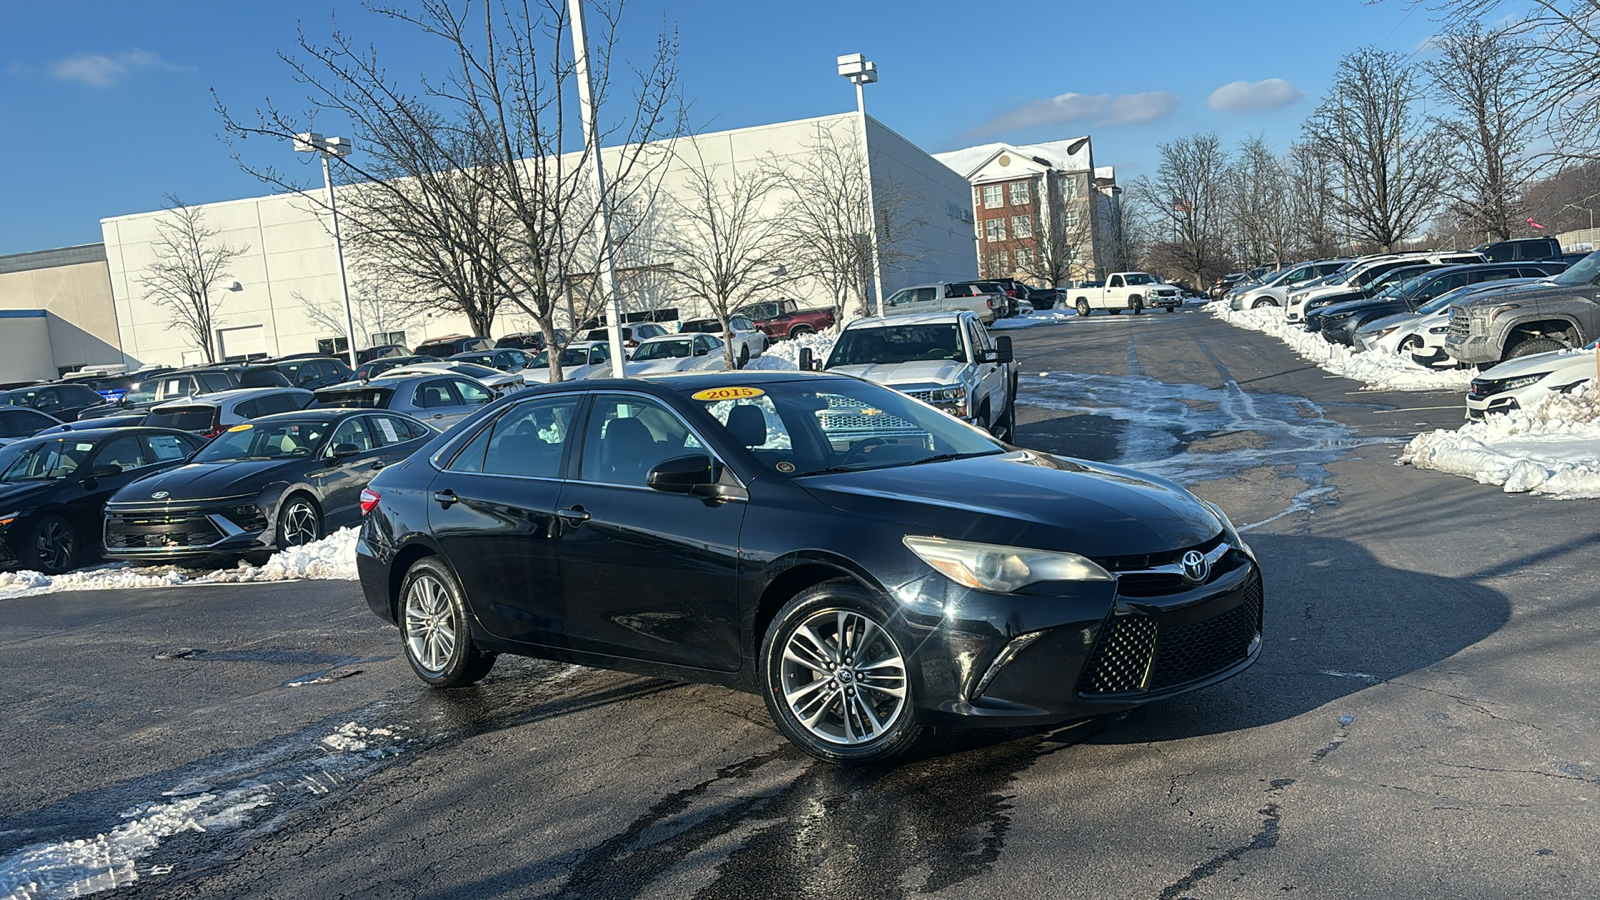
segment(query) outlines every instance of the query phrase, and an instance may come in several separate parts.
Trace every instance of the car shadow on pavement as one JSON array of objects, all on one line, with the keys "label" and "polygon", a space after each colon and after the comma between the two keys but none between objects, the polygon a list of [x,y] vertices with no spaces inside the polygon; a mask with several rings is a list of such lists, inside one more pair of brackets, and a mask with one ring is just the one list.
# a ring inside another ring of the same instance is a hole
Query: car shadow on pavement
[{"label": "car shadow on pavement", "polygon": [[1262,564],[1267,589],[1262,654],[1253,668],[1221,684],[1135,710],[1095,733],[1094,743],[1145,743],[1246,729],[1290,719],[1362,690],[1434,665],[1493,634],[1510,620],[1509,598],[1472,580],[1407,571],[1383,565],[1362,546],[1344,540],[1293,535],[1247,535]]}]

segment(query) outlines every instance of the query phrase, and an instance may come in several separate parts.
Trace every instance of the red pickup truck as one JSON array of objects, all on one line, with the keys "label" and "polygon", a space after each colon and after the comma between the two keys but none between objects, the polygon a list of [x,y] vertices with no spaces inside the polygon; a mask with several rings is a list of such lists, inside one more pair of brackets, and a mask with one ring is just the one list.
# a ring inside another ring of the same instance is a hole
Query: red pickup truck
[{"label": "red pickup truck", "polygon": [[758,330],[775,339],[790,338],[831,328],[836,323],[832,309],[799,309],[796,300],[764,301],[746,304],[734,312],[749,318]]}]

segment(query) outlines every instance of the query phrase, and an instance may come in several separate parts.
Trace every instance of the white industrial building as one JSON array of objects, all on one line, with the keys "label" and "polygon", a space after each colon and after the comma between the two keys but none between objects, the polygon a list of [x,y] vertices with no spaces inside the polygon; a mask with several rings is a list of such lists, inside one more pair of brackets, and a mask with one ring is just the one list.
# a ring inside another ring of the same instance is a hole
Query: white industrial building
[{"label": "white industrial building", "polygon": [[[222,294],[215,337],[221,358],[311,352],[344,334],[337,258],[325,215],[303,196],[283,194],[202,205],[206,227],[218,231],[217,243],[248,249],[229,269],[232,289]],[[907,217],[916,220],[916,232],[907,243],[915,251],[883,271],[884,290],[922,281],[972,279],[976,274],[970,187],[961,176],[877,121],[868,119],[867,136],[875,194],[892,190],[905,199]],[[202,353],[181,330],[171,328],[170,313],[146,298],[141,276],[154,259],[159,224],[166,210],[103,218],[102,227],[121,352],[129,366],[202,362]],[[820,130],[833,132],[837,139],[859,140],[859,119],[852,113],[700,135],[693,138],[695,153],[679,153],[721,173],[794,161],[816,147]],[[357,346],[391,342],[403,331],[405,344],[413,347],[428,337],[470,331],[465,317],[440,312],[399,323],[357,325]],[[833,299],[805,279],[783,283],[772,290],[808,305],[827,306]],[[531,329],[508,304],[496,321],[493,336]],[[674,162],[663,171],[662,192],[683,190],[682,163]],[[684,317],[702,312],[691,297],[680,297],[675,304]],[[777,215],[783,199],[775,194],[766,204],[769,215]],[[359,313],[362,286],[352,277],[351,292]],[[346,256],[353,272],[361,263]],[[780,250],[773,263],[784,265]]]}]

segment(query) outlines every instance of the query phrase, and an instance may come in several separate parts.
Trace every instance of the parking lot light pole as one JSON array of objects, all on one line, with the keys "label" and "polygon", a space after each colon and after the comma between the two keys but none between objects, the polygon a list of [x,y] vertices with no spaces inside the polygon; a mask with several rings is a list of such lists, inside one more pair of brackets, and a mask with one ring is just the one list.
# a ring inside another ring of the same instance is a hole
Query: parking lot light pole
[{"label": "parking lot light pole", "polygon": [[600,256],[597,274],[607,310],[607,333],[612,355],[611,366],[613,377],[626,377],[626,355],[622,339],[622,314],[620,298],[616,289],[617,279],[610,226],[608,201],[589,56],[583,13],[583,0],[569,0],[575,67],[580,115],[583,121],[585,147],[591,158],[591,174],[595,186],[597,207],[594,225]]},{"label": "parking lot light pole", "polygon": [[[865,59],[862,53],[837,56],[837,70],[839,75],[848,79],[855,85],[858,117],[861,139],[869,231],[869,248],[872,279],[878,315],[883,313],[883,295],[875,202],[871,173],[870,154],[864,98],[864,85],[879,80],[875,64]],[[870,315],[873,311],[872,305],[863,303]]]},{"label": "parking lot light pole", "polygon": [[354,368],[358,367],[356,340],[353,321],[353,315],[340,233],[334,188],[331,179],[329,157],[346,157],[353,149],[353,144],[348,140],[337,137],[324,138],[320,133],[308,132],[295,135],[293,141],[296,152],[316,152],[320,156],[331,220],[346,321],[347,353],[350,366]]}]

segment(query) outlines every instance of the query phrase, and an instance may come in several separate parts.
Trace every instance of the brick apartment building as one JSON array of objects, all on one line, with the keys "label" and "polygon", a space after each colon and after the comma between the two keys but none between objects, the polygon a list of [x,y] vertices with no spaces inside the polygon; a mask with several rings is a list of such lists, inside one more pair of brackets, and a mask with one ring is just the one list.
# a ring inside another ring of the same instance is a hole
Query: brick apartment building
[{"label": "brick apartment building", "polygon": [[1107,258],[1120,194],[1112,167],[1094,167],[1090,137],[1031,145],[995,143],[934,155],[972,184],[977,262],[981,278],[1012,277],[1041,286],[1055,286],[1102,279],[1115,262]]}]

